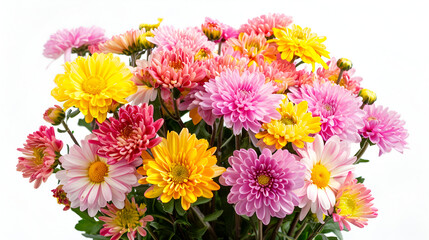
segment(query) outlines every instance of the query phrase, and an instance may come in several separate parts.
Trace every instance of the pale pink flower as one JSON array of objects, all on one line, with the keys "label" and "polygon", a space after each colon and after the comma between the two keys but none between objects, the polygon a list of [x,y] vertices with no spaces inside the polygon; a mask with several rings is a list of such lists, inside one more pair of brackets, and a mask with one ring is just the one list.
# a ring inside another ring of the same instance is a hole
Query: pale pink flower
[{"label": "pale pink flower", "polygon": [[148,103],[155,100],[157,95],[157,91],[155,87],[156,81],[152,76],[149,71],[150,66],[150,62],[143,60],[136,60],[136,67],[131,69],[133,76],[131,80],[134,82],[137,87],[137,93],[133,94],[126,98],[129,103],[133,105],[139,105],[143,103]]},{"label": "pale pink flower", "polygon": [[112,38],[98,45],[99,50],[104,53],[112,53],[130,55],[137,52],[142,51],[144,48],[143,44],[140,41],[140,37],[145,33],[145,29],[137,30],[132,29],[122,34],[113,36]]},{"label": "pale pink flower", "polygon": [[273,28],[285,28],[289,26],[292,22],[292,17],[281,14],[274,13],[274,14],[271,13],[267,15],[262,15],[253,19],[249,19],[247,24],[243,24],[238,31],[249,34],[253,33],[258,34],[263,34],[267,38],[272,37],[273,33]]}]

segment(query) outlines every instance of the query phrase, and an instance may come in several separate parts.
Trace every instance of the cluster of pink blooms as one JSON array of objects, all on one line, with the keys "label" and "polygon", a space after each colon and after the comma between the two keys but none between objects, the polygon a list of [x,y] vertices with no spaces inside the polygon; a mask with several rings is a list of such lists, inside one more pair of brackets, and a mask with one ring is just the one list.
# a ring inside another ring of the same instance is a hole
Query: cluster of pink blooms
[{"label": "cluster of pink blooms", "polygon": [[[206,18],[201,29],[196,27],[180,29],[170,26],[162,26],[152,30],[153,36],[146,39],[157,46],[146,53],[148,60],[136,60],[134,66],[130,66],[137,92],[126,99],[131,103],[122,107],[103,123],[94,122],[92,134],[70,148],[70,153],[60,155],[64,143],[56,138],[54,128],[42,126],[39,130],[29,135],[24,147],[18,149],[22,154],[16,168],[38,188],[57,169],[56,176],[61,186],[53,191],[59,203],[66,205],[65,209],[79,207],[80,211],[87,211],[90,217],[102,215],[99,220],[106,222],[100,234],[118,240],[125,232],[130,240],[138,234],[145,236],[146,223],[155,220],[151,215],[145,215],[146,206],[139,206],[129,195],[138,184],[139,174],[135,169],[143,164],[142,153],[158,145],[162,140],[158,134],[167,121],[161,118],[154,120],[157,109],[151,104],[159,100],[169,111],[189,111],[195,126],[202,119],[208,126],[229,128],[236,137],[247,135],[255,143],[255,134],[262,131],[262,125],[275,121],[292,121],[294,117],[284,118],[278,109],[284,98],[296,105],[305,102],[313,117],[320,118],[320,132],[311,135],[313,141],[305,143],[303,148],[289,146],[279,150],[254,145],[249,149],[237,149],[228,159],[228,167],[218,181],[225,187],[230,187],[227,202],[233,205],[237,214],[250,217],[254,215],[267,226],[273,217],[284,218],[297,208],[301,209],[299,219],[303,220],[309,212],[314,213],[320,223],[324,223],[324,216],[329,216],[343,228],[351,229],[349,223],[362,227],[367,224],[367,219],[377,216],[377,209],[372,206],[372,197],[369,190],[355,179],[353,173],[358,159],[350,150],[351,144],[366,141],[379,147],[381,155],[394,149],[402,153],[406,146],[407,131],[398,113],[381,106],[364,104],[360,94],[362,77],[353,76],[356,71],[353,67],[346,72],[339,69],[336,58],[327,59],[327,69],[322,67],[313,72],[282,59],[275,43],[268,40],[274,38],[273,28],[287,28],[292,22],[292,18],[283,14],[268,14],[250,20],[236,29],[217,20]],[[104,31],[97,27],[57,31],[45,45],[44,56],[55,59],[64,54],[68,62],[73,49],[88,47],[91,52],[97,51],[99,44],[105,41]],[[119,228],[115,219],[122,209],[135,212],[137,227]],[[59,124],[65,116],[58,113],[62,108],[56,105],[55,112],[49,111],[44,118],[49,122]],[[126,34],[121,37],[121,44],[116,44],[114,53],[122,53],[122,45],[132,45]],[[354,199],[354,204],[360,206],[356,211],[344,198]],[[254,150],[260,148],[261,155]],[[340,70],[342,75],[337,83]],[[105,53],[110,48],[102,48]],[[173,94],[178,90],[180,95]]]}]

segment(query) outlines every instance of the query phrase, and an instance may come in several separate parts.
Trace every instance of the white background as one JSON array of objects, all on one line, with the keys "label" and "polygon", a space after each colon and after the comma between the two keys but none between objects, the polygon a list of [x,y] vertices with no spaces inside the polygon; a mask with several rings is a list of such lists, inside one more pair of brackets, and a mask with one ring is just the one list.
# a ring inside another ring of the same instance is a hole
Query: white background
[{"label": "white background", "polygon": [[[3,2],[0,11],[0,68],[1,140],[0,197],[0,219],[1,239],[84,239],[73,227],[79,218],[71,211],[63,212],[50,192],[57,185],[54,175],[37,190],[15,170],[19,154],[16,148],[22,147],[27,135],[46,123],[42,119],[43,110],[57,103],[50,95],[55,75],[62,72],[62,58],[52,63],[42,56],[43,45],[57,29],[96,25],[104,28],[108,37],[136,27],[142,22],[155,23],[158,17],[164,17],[163,25],[173,25],[177,27],[199,26],[207,15],[237,28],[248,19],[267,13],[284,13],[294,17],[294,22],[304,27],[311,27],[313,32],[327,37],[326,45],[332,56],[348,58],[352,60],[359,76],[364,78],[362,86],[374,90],[378,96],[378,103],[400,113],[407,122],[406,127],[409,131],[409,147],[403,155],[393,151],[378,158],[378,148],[372,147],[364,156],[372,163],[359,165],[357,172],[366,178],[365,185],[372,190],[375,205],[379,210],[378,218],[370,220],[368,226],[362,229],[353,226],[351,232],[344,234],[347,239],[429,239],[427,228],[429,209],[428,173],[429,165],[427,132],[428,126],[428,97],[429,79],[427,74],[429,52],[428,27],[429,20],[424,1],[387,1],[383,0],[361,1],[321,1],[284,1],[173,1],[34,1],[28,0]],[[70,144],[68,136],[61,134],[59,138]],[[81,139],[86,133],[77,136]]]}]

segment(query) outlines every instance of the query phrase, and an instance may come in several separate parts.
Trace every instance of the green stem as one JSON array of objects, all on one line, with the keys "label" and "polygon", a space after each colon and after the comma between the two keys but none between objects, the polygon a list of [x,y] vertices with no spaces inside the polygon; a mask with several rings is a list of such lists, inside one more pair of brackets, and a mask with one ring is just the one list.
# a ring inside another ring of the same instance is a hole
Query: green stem
[{"label": "green stem", "polygon": [[177,102],[175,98],[174,97],[173,91],[171,91],[171,97],[172,99],[175,112],[176,117],[175,121],[176,120],[182,128],[185,128],[185,126],[181,119],[179,110],[178,109]]},{"label": "green stem", "polygon": [[162,90],[158,89],[158,99],[160,103],[160,104],[164,110],[169,116],[171,118],[175,120],[176,120],[176,117],[171,113],[170,112],[163,101],[161,95],[161,91]]},{"label": "green stem", "polygon": [[158,239],[155,234],[152,230],[148,224],[146,227],[146,228],[149,233],[154,240],[158,240]]},{"label": "green stem", "polygon": [[298,230],[294,237],[294,239],[298,239],[299,237],[302,233],[308,224],[307,222],[306,222],[302,224]]},{"label": "green stem", "polygon": [[130,56],[130,66],[134,67],[138,66],[136,65],[137,55],[138,54],[136,51],[134,54],[133,52]]},{"label": "green stem", "polygon": [[258,237],[259,240],[263,240],[263,225],[262,221],[258,219],[258,235],[259,239]]},{"label": "green stem", "polygon": [[235,135],[235,146],[236,150],[239,150],[240,148],[240,133],[239,135]]},{"label": "green stem", "polygon": [[356,158],[356,161],[353,163],[355,164],[359,163],[360,158],[361,158],[367,149],[369,145],[369,140],[365,138],[364,141],[364,143],[361,149],[355,154]]},{"label": "green stem", "polygon": [[220,157],[221,155],[221,149],[223,137],[223,131],[224,119],[225,118],[221,117],[220,122],[218,128],[218,138],[217,143],[216,156]]},{"label": "green stem", "polygon": [[221,148],[224,148],[228,143],[229,145],[229,143],[234,137],[234,135],[230,135],[232,136],[230,137],[222,144]]},{"label": "green stem", "polygon": [[296,65],[295,67],[297,67],[305,62],[301,61],[297,64]]},{"label": "green stem", "polygon": [[316,229],[307,239],[307,240],[311,240],[315,238],[318,235],[325,225],[330,219],[329,215],[326,219],[326,221],[322,224],[319,223],[318,227]]},{"label": "green stem", "polygon": [[71,131],[70,130],[68,126],[63,119],[62,124],[67,132],[70,136],[74,143],[78,146],[80,146],[78,142]]},{"label": "green stem", "polygon": [[213,147],[214,145],[214,143],[216,135],[216,122],[215,120],[212,127],[212,131],[210,141],[210,147]]},{"label": "green stem", "polygon": [[280,218],[282,219],[279,219],[271,235],[271,236],[270,240],[275,240],[276,237],[279,229],[283,222],[284,218]]},{"label": "green stem", "polygon": [[204,215],[197,206],[191,206],[191,210],[193,211],[200,222],[206,227],[208,231],[211,236],[211,239],[217,239],[217,236],[214,230],[210,224],[208,222],[204,221]]},{"label": "green stem", "polygon": [[342,77],[344,70],[340,70],[339,76],[338,77],[336,83],[338,86],[340,83],[340,81]]},{"label": "green stem", "polygon": [[237,213],[233,213],[235,214],[234,220],[235,224],[235,238],[233,239],[238,240],[240,239],[241,225],[241,218]]},{"label": "green stem", "polygon": [[167,131],[166,123],[163,112],[162,111],[162,107],[159,107],[160,114],[162,119],[164,119],[164,120],[161,131],[160,130],[161,134],[160,135],[165,138],[167,134],[168,130]]},{"label": "green stem", "polygon": [[294,231],[297,224],[299,220],[300,211],[299,213],[298,211],[295,215],[291,225],[287,234],[289,236],[293,236]]},{"label": "green stem", "polygon": [[218,54],[220,57],[221,53],[222,41],[219,41],[218,46]]}]

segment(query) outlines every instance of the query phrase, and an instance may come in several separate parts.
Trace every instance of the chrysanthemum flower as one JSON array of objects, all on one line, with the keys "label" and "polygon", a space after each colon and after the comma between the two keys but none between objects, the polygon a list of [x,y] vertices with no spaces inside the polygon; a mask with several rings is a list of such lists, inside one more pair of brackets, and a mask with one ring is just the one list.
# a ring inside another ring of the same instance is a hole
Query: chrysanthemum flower
[{"label": "chrysanthemum flower", "polygon": [[94,130],[93,133],[99,138],[96,140],[91,140],[89,142],[100,146],[97,152],[98,155],[107,158],[107,162],[110,164],[114,164],[123,160],[127,161],[129,163],[134,161],[134,159],[140,156],[142,152],[155,146],[161,142],[161,138],[157,137],[157,132],[163,123],[163,119],[159,119],[154,122],[153,117],[153,106],[145,103],[140,106],[135,106],[127,105],[124,107],[119,109],[118,119],[112,117],[108,120],[99,125],[99,129]]},{"label": "chrysanthemum flower", "polygon": [[58,205],[59,204],[65,205],[63,209],[65,211],[69,210],[70,208],[70,202],[66,195],[66,192],[61,188],[64,186],[60,185],[55,189],[51,190],[52,194],[53,192],[53,197],[57,198]]},{"label": "chrysanthemum flower", "polygon": [[246,215],[250,217],[256,212],[256,216],[267,226],[270,221],[270,217],[284,218],[287,214],[291,214],[298,203],[298,198],[293,191],[302,187],[304,178],[303,165],[296,160],[294,156],[287,151],[279,150],[272,155],[268,149],[264,149],[259,157],[253,149],[246,150],[242,149],[234,152],[228,160],[231,166],[221,175],[221,185],[232,186],[227,198],[228,203],[235,204],[235,211],[240,215]]},{"label": "chrysanthemum flower", "polygon": [[238,51],[241,55],[248,58],[253,61],[257,61],[258,60],[271,62],[275,60],[277,51],[276,52],[275,46],[268,44],[266,38],[261,34],[257,35],[253,32],[249,34],[245,33],[239,33],[238,38],[230,38],[225,42],[235,50],[233,51]]},{"label": "chrysanthemum flower", "polygon": [[223,173],[225,169],[216,165],[217,160],[214,154],[216,148],[206,149],[210,146],[205,139],[197,139],[195,134],[190,134],[185,127],[179,135],[175,132],[168,132],[166,140],[164,137],[160,144],[151,149],[153,154],[153,158],[146,152],[143,153],[143,166],[138,169],[139,173],[147,176],[138,181],[142,184],[153,184],[145,193],[145,197],[150,198],[155,198],[160,196],[160,200],[165,203],[169,202],[172,198],[177,199],[181,198],[181,204],[184,210],[188,210],[191,203],[194,203],[198,197],[213,198],[213,191],[219,190],[220,186],[211,179]]},{"label": "chrysanthemum flower", "polygon": [[249,59],[245,57],[236,56],[233,49],[230,46],[221,56],[217,56],[208,60],[206,64],[207,74],[206,79],[208,80],[220,76],[221,73],[229,70],[231,71],[238,70],[240,74],[249,69]]},{"label": "chrysanthemum flower", "polygon": [[349,172],[345,181],[340,188],[336,196],[335,213],[332,214],[333,220],[339,224],[340,230],[343,230],[344,226],[349,232],[351,229],[349,222],[356,226],[362,228],[367,224],[368,218],[374,218],[378,215],[377,213],[377,209],[373,207],[373,203],[371,202],[374,198],[370,195],[371,191],[362,184],[357,182],[357,181],[353,176],[352,172]]},{"label": "chrysanthemum flower", "polygon": [[277,89],[276,90],[277,93],[282,93],[287,90],[289,86],[294,86],[296,83],[297,74],[295,70],[295,66],[288,62],[284,61],[289,64],[280,63],[276,61],[271,63],[263,61],[258,60],[257,64],[253,64],[247,69],[251,72],[258,71],[265,75],[265,82],[270,82],[276,85]]},{"label": "chrysanthemum flower", "polygon": [[63,121],[65,117],[65,113],[61,106],[56,105],[53,107],[51,107],[47,109],[43,115],[43,119],[49,123],[53,125],[59,125]]},{"label": "chrysanthemum flower", "polygon": [[309,85],[313,85],[314,82],[319,80],[316,77],[315,73],[305,70],[307,69],[304,69],[297,71],[296,86],[299,87],[300,87],[307,84]]},{"label": "chrysanthemum flower", "polygon": [[206,17],[205,20],[206,23],[214,23],[220,26],[221,30],[221,38],[218,40],[213,41],[216,43],[217,43],[221,41],[224,42],[230,38],[234,38],[238,37],[239,33],[236,29],[228,25],[221,22],[216,19],[212,19],[208,17]]},{"label": "chrysanthemum flower", "polygon": [[249,19],[247,24],[243,24],[238,31],[250,34],[253,32],[256,34],[263,34],[267,38],[273,37],[273,28],[285,28],[289,26],[292,22],[292,17],[281,14],[273,13],[275,14],[269,13],[271,14],[264,15],[251,19]]},{"label": "chrysanthemum flower", "polygon": [[307,85],[302,85],[299,89],[291,88],[288,97],[292,102],[297,103],[304,101],[308,101],[308,109],[313,115],[321,118],[321,130],[320,135],[326,140],[335,135],[339,136],[341,140],[345,140],[353,142],[360,142],[361,138],[358,132],[364,125],[363,120],[364,112],[360,108],[362,102],[361,98],[354,95],[349,91],[340,86],[328,82],[321,84],[315,82],[313,86]]},{"label": "chrysanthemum flower", "polygon": [[135,105],[139,105],[143,103],[148,103],[155,100],[157,95],[157,91],[155,87],[156,85],[156,80],[152,76],[149,71],[150,66],[150,62],[143,60],[136,60],[136,67],[131,69],[133,76],[131,80],[134,82],[137,87],[136,93],[131,95],[126,99],[130,104]]},{"label": "chrysanthemum flower", "polygon": [[203,32],[208,38],[209,40],[213,41],[221,39],[222,35],[222,30],[221,25],[214,21],[208,21],[207,17],[205,21],[201,26],[201,28]]},{"label": "chrysanthemum flower", "polygon": [[[217,117],[224,117],[225,126],[233,129],[234,136],[240,134],[243,128],[257,133],[261,127],[261,123],[265,123],[269,122],[273,119],[279,119],[280,115],[276,108],[280,103],[284,96],[279,94],[273,94],[275,89],[272,83],[265,83],[265,79],[264,75],[258,72],[250,73],[248,70],[241,74],[236,70],[234,71],[228,70],[222,73],[217,77],[204,84],[205,91],[201,97],[200,107],[204,110],[212,110],[213,115]],[[214,123],[203,119],[210,125]]]},{"label": "chrysanthemum flower", "polygon": [[143,29],[141,30],[131,30],[119,35],[114,36],[110,39],[99,45],[98,48],[104,53],[112,53],[130,55],[137,52],[142,51],[144,48],[143,44],[141,44],[140,39],[141,35],[145,34],[145,30]]},{"label": "chrysanthemum flower", "polygon": [[302,61],[306,63],[312,64],[312,70],[314,73],[315,67],[315,62],[320,63],[324,68],[328,68],[327,64],[322,60],[321,55],[329,59],[329,52],[325,49],[326,47],[322,44],[326,39],[326,37],[320,37],[313,33],[311,33],[311,28],[306,28],[302,29],[299,25],[293,25],[292,28],[283,29],[273,28],[275,39],[269,40],[269,42],[275,42],[278,46],[278,51],[281,52],[281,58],[291,62],[297,57],[301,58]]},{"label": "chrysanthemum flower", "polygon": [[98,146],[89,143],[89,139],[94,139],[95,135],[89,135],[86,139],[81,141],[81,147],[75,145],[70,148],[70,153],[61,157],[60,160],[61,164],[64,169],[56,173],[56,176],[59,180],[71,203],[71,208],[80,207],[81,212],[88,209],[88,213],[91,217],[95,216],[100,209],[106,206],[107,202],[112,201],[115,206],[121,210],[124,206],[124,202],[126,195],[131,191],[133,187],[138,185],[138,175],[135,168],[143,163],[141,158],[137,158],[132,162],[128,164],[125,160],[112,165],[107,163],[107,159],[100,157],[96,154]]},{"label": "chrysanthemum flower", "polygon": [[100,211],[107,216],[103,216],[97,217],[105,223],[100,231],[100,235],[105,236],[111,236],[111,240],[119,240],[123,234],[127,233],[128,240],[135,240],[137,233],[144,237],[147,234],[144,228],[146,227],[147,223],[152,221],[155,219],[150,215],[144,215],[147,209],[145,204],[137,205],[133,196],[130,203],[129,199],[125,199],[125,204],[123,209],[119,209],[112,204],[107,204],[107,209],[104,208]]},{"label": "chrysanthemum flower", "polygon": [[98,27],[93,26],[92,28],[81,27],[69,30],[67,29],[63,29],[56,32],[55,34],[51,35],[49,40],[45,43],[43,55],[48,58],[56,59],[64,54],[65,62],[70,61],[70,56],[73,48],[78,48],[91,45],[97,44],[106,40],[106,38],[104,35],[104,30]]},{"label": "chrysanthemum flower", "polygon": [[298,104],[294,104],[286,99],[284,99],[277,110],[281,115],[281,119],[277,120],[273,120],[269,123],[262,124],[263,131],[256,134],[256,138],[260,139],[267,145],[275,146],[276,149],[280,149],[286,146],[289,141],[300,148],[304,147],[304,142],[313,142],[314,138],[309,136],[309,134],[314,134],[320,131],[320,117],[312,117],[311,112],[307,112],[308,106],[306,100]]},{"label": "chrysanthemum flower", "polygon": [[[339,85],[345,88],[353,93],[357,95],[361,89],[360,84],[362,80],[362,78],[357,76],[353,76],[356,70],[353,68],[351,69],[343,72]],[[340,70],[337,65],[337,61],[333,56],[329,62],[328,60],[327,65],[329,65],[329,69],[320,68],[317,70],[317,74],[319,78],[323,78],[335,83],[336,83],[340,72]]]},{"label": "chrysanthemum flower", "polygon": [[300,215],[301,220],[306,216],[309,210],[316,214],[319,221],[323,223],[323,214],[327,215],[332,211],[336,201],[335,195],[348,174],[353,168],[356,157],[350,157],[350,149],[347,142],[343,142],[336,136],[329,138],[325,143],[320,135],[316,135],[313,143],[307,142],[304,148],[297,148],[295,149],[301,158],[300,162],[304,164],[306,169],[305,178],[305,185],[297,193],[300,198],[300,202],[299,207],[302,208]]},{"label": "chrysanthemum flower", "polygon": [[127,103],[125,98],[136,92],[137,88],[131,80],[132,75],[129,69],[120,61],[119,57],[115,57],[111,54],[95,54],[90,57],[78,57],[75,61],[65,63],[65,73],[57,75],[54,81],[58,86],[52,90],[51,95],[60,102],[65,101],[64,106],[65,109],[73,106],[79,109],[85,116],[85,120],[89,123],[95,118],[101,123],[106,119],[108,108],[114,101],[123,104]]},{"label": "chrysanthemum flower", "polygon": [[191,88],[196,86],[199,81],[203,80],[206,75],[205,69],[200,61],[194,61],[194,55],[187,49],[177,49],[162,51],[158,51],[154,53],[149,71],[155,80],[157,84],[165,88]]},{"label": "chrysanthemum flower", "polygon": [[407,144],[406,139],[408,136],[408,132],[404,127],[405,121],[401,120],[399,115],[396,111],[391,111],[387,108],[385,108],[381,105],[377,106],[373,105],[365,105],[364,109],[365,113],[364,120],[365,126],[358,131],[363,137],[368,139],[380,148],[379,155],[389,152],[394,149],[401,153],[405,150]]},{"label": "chrysanthemum flower", "polygon": [[38,188],[41,184],[43,180],[44,183],[52,173],[56,165],[55,163],[57,155],[59,154],[63,146],[63,144],[61,140],[56,139],[54,128],[52,127],[41,126],[38,131],[29,134],[23,148],[16,149],[24,154],[24,156],[18,158],[17,170],[22,172],[24,178],[29,178],[30,183],[35,181],[34,188]]}]

